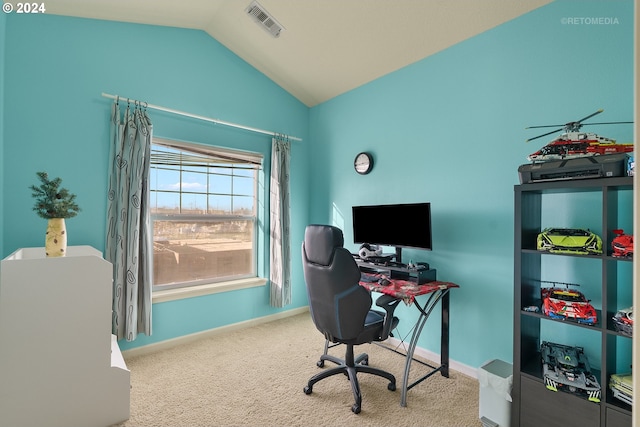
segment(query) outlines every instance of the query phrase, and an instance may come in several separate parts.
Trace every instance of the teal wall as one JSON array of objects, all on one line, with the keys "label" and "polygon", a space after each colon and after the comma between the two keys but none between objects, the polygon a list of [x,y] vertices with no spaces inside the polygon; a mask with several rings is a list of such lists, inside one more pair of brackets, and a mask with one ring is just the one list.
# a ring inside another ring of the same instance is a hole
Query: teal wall
[{"label": "teal wall", "polygon": [[[537,133],[524,127],[576,120],[604,107],[598,121],[633,120],[633,0],[599,1],[560,0],[313,108],[306,107],[202,31],[51,16],[21,16],[13,14],[0,18],[0,64],[4,106],[1,137],[0,252],[4,257],[20,247],[41,246],[45,223],[31,211],[32,201],[28,188],[40,169],[62,178],[65,186],[76,193],[84,212],[67,222],[71,243],[104,247],[105,199],[109,101],[99,96],[101,92],[124,95],[181,110],[299,136],[305,141],[292,143],[292,254],[294,301],[287,309],[307,304],[298,251],[306,223],[335,223],[343,228],[347,245],[353,249],[350,208],[357,204],[432,201],[435,250],[431,252],[405,251],[406,259],[429,261],[438,271],[439,278],[461,284],[452,294],[451,357],[475,368],[491,357],[512,361],[513,275],[513,185],[518,183],[517,167],[545,141],[523,142]],[[154,305],[154,336],[140,336],[129,348],[274,313],[268,305],[268,289],[256,288]],[[152,111],[155,135],[259,151],[269,158],[270,138]],[[352,161],[358,151],[372,151],[376,164],[371,174],[362,177],[353,171]],[[592,126],[590,130],[624,141],[632,141],[632,126]],[[563,23],[563,18],[615,18],[617,23],[597,25]],[[427,327],[419,346],[438,352],[438,334]],[[399,308],[404,334],[415,317],[414,307]]]},{"label": "teal wall", "polygon": [[[438,279],[456,282],[462,287],[451,292],[451,355],[454,360],[476,367],[492,357],[512,361],[513,305],[513,185],[519,183],[517,167],[552,137],[525,143],[526,139],[544,132],[525,130],[525,126],[563,123],[580,119],[603,107],[605,112],[592,121],[633,121],[633,1],[620,1],[557,1],[311,109],[310,130],[313,140],[311,180],[314,196],[311,201],[312,222],[330,222],[344,227],[346,241],[354,249],[351,225],[352,205],[428,201],[432,202],[433,251],[405,251],[404,260],[425,260],[438,270]],[[583,128],[627,142],[632,141],[632,125],[614,125]],[[376,160],[373,171],[364,177],[355,173],[351,163],[359,151],[370,151]],[[418,345],[439,352],[438,333],[428,327]],[[563,18],[616,18],[608,25],[568,24]],[[412,307],[401,307],[401,330],[407,332],[417,311]]]},{"label": "teal wall", "polygon": [[[29,185],[37,182],[36,172],[42,170],[63,179],[63,185],[76,194],[82,213],[67,221],[70,245],[91,245],[103,251],[105,239],[108,138],[108,121],[112,101],[101,96],[102,92],[127,96],[174,109],[301,137],[305,142],[292,142],[291,189],[292,193],[293,301],[285,310],[305,306],[307,302],[298,247],[309,216],[308,136],[308,108],[251,66],[202,31],[44,15],[10,15],[6,16],[5,75],[4,152],[2,158],[2,171],[5,177],[2,198],[5,208],[2,212],[3,257],[22,247],[43,246],[46,222],[35,215]],[[132,346],[154,342],[282,311],[269,306],[268,286],[227,293],[156,304],[154,308],[152,337],[141,336]],[[265,155],[265,175],[269,172],[271,137],[150,110],[156,136],[257,151]],[[268,239],[268,224],[261,223],[263,241]]]},{"label": "teal wall", "polygon": [[[4,110],[5,98],[4,94],[5,80],[5,43],[0,41],[0,257],[4,252],[4,210],[3,206],[4,204],[4,158]],[[0,15],[0,40],[6,40],[6,16],[4,13]]]}]

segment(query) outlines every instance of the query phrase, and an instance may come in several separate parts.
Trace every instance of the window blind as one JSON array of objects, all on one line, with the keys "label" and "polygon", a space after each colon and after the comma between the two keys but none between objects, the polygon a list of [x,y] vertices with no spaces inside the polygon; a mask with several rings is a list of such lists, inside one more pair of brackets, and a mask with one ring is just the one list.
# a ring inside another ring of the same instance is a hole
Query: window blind
[{"label": "window blind", "polygon": [[212,166],[223,167],[226,165],[237,168],[244,167],[254,169],[261,169],[263,158],[262,154],[250,152],[183,142],[177,143],[166,139],[154,138],[153,143],[162,148],[160,149],[152,149],[150,161],[151,165],[164,166],[172,166],[193,167]]}]

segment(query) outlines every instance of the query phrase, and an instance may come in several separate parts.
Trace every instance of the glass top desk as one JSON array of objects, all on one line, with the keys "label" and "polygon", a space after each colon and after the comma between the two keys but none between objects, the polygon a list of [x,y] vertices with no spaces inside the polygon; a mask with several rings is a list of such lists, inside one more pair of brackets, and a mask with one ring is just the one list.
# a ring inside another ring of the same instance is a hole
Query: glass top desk
[{"label": "glass top desk", "polygon": [[[385,286],[373,281],[360,281],[360,285],[369,290],[385,294],[402,300],[405,304],[414,306],[421,312],[413,330],[411,340],[407,349],[401,396],[401,406],[406,407],[407,391],[439,371],[443,377],[449,377],[449,291],[453,288],[459,288],[457,284],[451,282],[433,281],[421,284],[412,281],[389,278],[385,275],[391,283]],[[422,330],[429,316],[439,301],[442,301],[441,312],[441,340],[440,365],[435,368],[409,385],[409,375],[416,345]],[[415,298],[421,295],[429,295],[427,300],[423,305]],[[381,273],[364,273],[368,275],[382,277]]]}]

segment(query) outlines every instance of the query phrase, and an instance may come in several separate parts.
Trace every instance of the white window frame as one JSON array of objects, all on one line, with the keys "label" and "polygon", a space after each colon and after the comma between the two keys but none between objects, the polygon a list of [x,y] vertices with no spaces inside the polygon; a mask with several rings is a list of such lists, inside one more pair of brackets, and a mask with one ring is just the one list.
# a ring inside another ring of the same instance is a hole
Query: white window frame
[{"label": "white window frame", "polygon": [[[259,229],[258,225],[260,213],[259,209],[262,199],[267,196],[259,193],[260,187],[257,174],[254,181],[254,214],[250,216],[244,215],[209,215],[199,216],[182,214],[150,214],[151,226],[157,220],[209,221],[219,219],[226,220],[251,220],[253,224],[253,231],[252,272],[244,276],[234,276],[230,279],[226,278],[210,279],[176,283],[168,285],[153,285],[153,302],[159,302],[214,293],[265,285],[267,280],[258,276],[258,263],[259,244],[263,239],[258,236]],[[190,151],[204,155],[210,155],[218,157],[226,157],[262,164],[263,154],[237,150],[154,137],[152,144]],[[153,254],[151,252],[149,261],[153,264]],[[259,174],[259,167],[255,173]]]}]

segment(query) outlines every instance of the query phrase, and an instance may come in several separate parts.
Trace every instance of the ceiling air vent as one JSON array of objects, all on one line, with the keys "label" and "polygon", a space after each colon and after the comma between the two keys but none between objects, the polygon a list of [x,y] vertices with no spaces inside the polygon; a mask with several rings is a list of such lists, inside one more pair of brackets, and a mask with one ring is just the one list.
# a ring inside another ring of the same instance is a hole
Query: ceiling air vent
[{"label": "ceiling air vent", "polygon": [[267,12],[265,8],[256,1],[253,1],[245,10],[247,14],[251,16],[257,23],[267,31],[274,37],[279,37],[281,32],[284,28],[274,17]]}]

